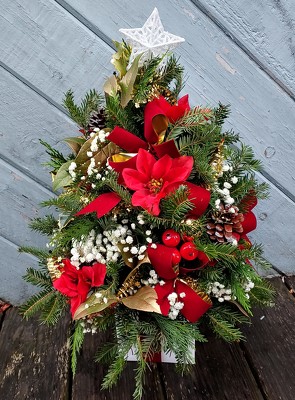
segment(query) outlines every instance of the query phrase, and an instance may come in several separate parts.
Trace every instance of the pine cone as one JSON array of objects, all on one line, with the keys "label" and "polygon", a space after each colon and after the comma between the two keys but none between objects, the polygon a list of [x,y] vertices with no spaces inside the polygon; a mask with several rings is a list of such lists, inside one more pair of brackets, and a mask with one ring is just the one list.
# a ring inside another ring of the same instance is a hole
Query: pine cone
[{"label": "pine cone", "polygon": [[88,127],[88,131],[92,131],[96,128],[103,129],[106,127],[106,122],[105,111],[102,107],[100,110],[94,111],[90,114],[90,117]]},{"label": "pine cone", "polygon": [[207,232],[209,236],[212,241],[216,241],[220,243],[231,242],[235,239],[233,233],[241,234],[243,231],[242,223],[244,219],[243,215],[236,206],[225,205],[221,203],[218,210],[212,214],[211,219],[207,223]]}]

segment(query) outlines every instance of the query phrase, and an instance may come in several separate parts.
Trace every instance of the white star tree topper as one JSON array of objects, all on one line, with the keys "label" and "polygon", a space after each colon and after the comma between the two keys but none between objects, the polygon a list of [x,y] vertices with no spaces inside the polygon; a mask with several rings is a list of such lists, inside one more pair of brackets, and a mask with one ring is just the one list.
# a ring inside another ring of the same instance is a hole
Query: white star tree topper
[{"label": "white star tree topper", "polygon": [[180,43],[185,41],[184,38],[174,35],[164,30],[157,8],[155,8],[145,23],[142,28],[124,29],[118,30],[127,37],[127,42],[132,46],[132,52],[130,57],[129,66],[131,65],[137,55],[142,54],[140,61],[141,64],[152,57],[162,56],[164,54],[173,49]]}]

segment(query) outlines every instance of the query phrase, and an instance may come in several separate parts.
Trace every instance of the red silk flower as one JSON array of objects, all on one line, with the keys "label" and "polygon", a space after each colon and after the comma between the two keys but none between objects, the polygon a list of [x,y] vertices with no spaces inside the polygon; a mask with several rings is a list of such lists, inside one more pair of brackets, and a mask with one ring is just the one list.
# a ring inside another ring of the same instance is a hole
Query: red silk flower
[{"label": "red silk flower", "polygon": [[125,168],[123,171],[123,176],[125,184],[127,187],[135,191],[132,197],[132,202],[133,206],[140,206],[142,207],[152,214],[156,216],[160,214],[160,208],[159,206],[160,200],[182,183],[189,177],[193,166],[193,158],[190,156],[182,156],[174,159],[167,155],[157,160],[148,152],[146,150],[140,149],[137,156],[136,163],[136,169]]},{"label": "red silk flower", "polygon": [[53,281],[53,285],[55,289],[56,289],[64,295],[70,298],[72,317],[80,304],[86,300],[89,290],[93,287],[97,287],[101,286],[104,282],[105,277],[106,273],[106,266],[100,263],[96,263],[91,266],[85,266],[79,269],[72,265],[69,259],[64,259],[63,262],[64,265],[62,275],[57,279]]},{"label": "red silk flower", "polygon": [[[160,140],[157,124],[156,123],[156,117],[161,116],[167,121],[165,126],[168,126],[168,122],[175,123],[180,118],[184,116],[186,112],[190,109],[188,101],[188,94],[179,100],[177,105],[171,105],[164,97],[156,98],[147,104],[144,111],[144,133],[145,141],[132,133],[120,127],[116,126],[108,136],[108,140],[111,141],[129,153],[137,153],[140,149],[144,149],[148,150],[149,147],[152,147],[157,156],[161,157],[167,154],[174,159],[181,156],[175,144],[174,140],[169,140],[159,144]],[[122,176],[122,172],[124,168],[133,168],[135,163],[136,156],[126,161],[116,162],[110,159],[109,164],[115,171],[119,173],[119,183],[123,183]]]}]

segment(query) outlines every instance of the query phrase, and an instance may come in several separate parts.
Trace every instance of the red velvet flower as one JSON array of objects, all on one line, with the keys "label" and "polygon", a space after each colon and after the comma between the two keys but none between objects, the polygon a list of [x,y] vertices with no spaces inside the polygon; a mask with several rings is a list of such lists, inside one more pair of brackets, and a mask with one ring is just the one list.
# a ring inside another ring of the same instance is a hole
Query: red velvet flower
[{"label": "red velvet flower", "polygon": [[72,317],[79,305],[85,301],[89,292],[92,287],[97,287],[101,286],[104,282],[105,277],[106,273],[106,265],[99,263],[94,264],[91,266],[85,266],[79,269],[72,265],[69,259],[64,259],[63,262],[64,266],[62,274],[59,278],[53,281],[53,287],[63,294],[70,298]]},{"label": "red velvet flower", "polygon": [[160,200],[182,183],[189,177],[193,166],[193,158],[190,156],[182,156],[174,159],[167,155],[157,160],[148,152],[144,149],[140,149],[136,161],[136,169],[125,168],[123,171],[123,175],[124,181],[127,187],[135,191],[132,197],[132,204],[135,206],[141,206],[156,217],[160,212],[160,208],[159,206]]},{"label": "red velvet flower", "polygon": [[159,276],[164,279],[165,284],[158,284],[154,287],[158,297],[157,302],[159,304],[162,314],[166,316],[169,314],[170,306],[168,297],[173,291],[178,295],[178,301],[183,302],[183,307],[181,311],[185,318],[191,322],[195,322],[212,306],[211,302],[206,301],[188,285],[183,281],[178,278],[178,272],[173,267],[173,248],[165,246],[161,244],[157,244],[156,248],[149,246],[147,252],[152,265]]}]

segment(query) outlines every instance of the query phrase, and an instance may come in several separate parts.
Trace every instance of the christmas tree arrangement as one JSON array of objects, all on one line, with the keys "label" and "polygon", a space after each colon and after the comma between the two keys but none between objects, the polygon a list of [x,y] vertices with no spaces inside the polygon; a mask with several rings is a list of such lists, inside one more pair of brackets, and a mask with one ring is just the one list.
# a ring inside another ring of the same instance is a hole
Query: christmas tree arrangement
[{"label": "christmas tree arrangement", "polygon": [[202,331],[205,325],[226,341],[237,341],[244,338],[237,325],[249,321],[253,304],[269,304],[273,294],[272,289],[256,272],[253,265],[265,267],[261,246],[250,242],[247,234],[256,228],[256,219],[253,210],[259,198],[267,197],[267,187],[257,182],[253,173],[261,168],[250,147],[240,143],[238,135],[221,129],[230,108],[221,104],[213,108],[189,105],[188,95],[178,96],[183,87],[183,69],[171,51],[183,39],[164,31],[156,8],[142,28],[120,30],[128,38],[121,43],[115,42],[117,50],[112,59],[116,72],[104,82],[104,97],[93,90],[87,93],[80,105],[75,104],[73,91],[66,93],[64,104],[80,129],[76,136],[64,139],[72,151],[65,155],[43,142],[49,156],[54,189],[59,195],[44,202],[43,206],[54,208],[52,214],[33,220],[30,227],[50,237],[47,250],[26,247],[21,249],[39,257],[41,269],[28,269],[25,280],[43,289],[22,306],[22,314],[27,318],[38,312],[45,323],[54,324],[69,311],[73,320],[73,331],[71,339],[72,367],[75,372],[79,350],[88,334],[113,329],[113,341],[98,349],[97,361],[110,363],[110,367],[101,388],[110,388],[121,374],[131,350],[137,361],[135,399],[141,399],[144,373],[148,362],[155,360],[159,352],[172,352],[182,371],[193,361],[192,343],[207,341]]}]

